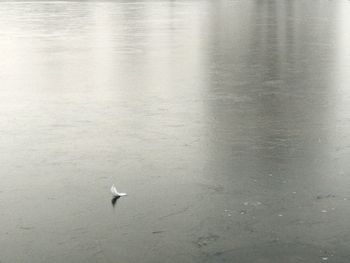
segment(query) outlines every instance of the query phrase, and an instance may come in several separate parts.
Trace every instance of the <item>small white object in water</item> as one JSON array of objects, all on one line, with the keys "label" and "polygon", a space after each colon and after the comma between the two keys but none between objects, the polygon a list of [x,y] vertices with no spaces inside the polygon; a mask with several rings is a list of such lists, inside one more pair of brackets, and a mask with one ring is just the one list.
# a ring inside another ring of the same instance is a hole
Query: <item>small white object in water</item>
[{"label": "small white object in water", "polygon": [[126,193],[122,193],[118,192],[114,184],[112,185],[110,190],[112,194],[116,197],[126,196],[127,195]]},{"label": "small white object in water", "polygon": [[328,260],[328,257],[322,257],[322,261],[323,259],[324,261]]},{"label": "small white object in water", "polygon": [[284,215],[280,214],[277,216],[281,217]]},{"label": "small white object in water", "polygon": [[320,211],[323,213],[327,213],[329,211],[325,210]]}]

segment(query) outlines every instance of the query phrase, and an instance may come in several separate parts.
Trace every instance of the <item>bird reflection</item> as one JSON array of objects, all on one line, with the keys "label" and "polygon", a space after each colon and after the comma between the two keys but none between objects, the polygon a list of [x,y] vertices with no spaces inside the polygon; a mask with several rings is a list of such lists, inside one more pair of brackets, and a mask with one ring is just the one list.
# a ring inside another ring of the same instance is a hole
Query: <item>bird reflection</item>
[{"label": "bird reflection", "polygon": [[119,196],[114,196],[111,200],[112,206],[115,207],[117,203],[117,200],[121,197]]}]

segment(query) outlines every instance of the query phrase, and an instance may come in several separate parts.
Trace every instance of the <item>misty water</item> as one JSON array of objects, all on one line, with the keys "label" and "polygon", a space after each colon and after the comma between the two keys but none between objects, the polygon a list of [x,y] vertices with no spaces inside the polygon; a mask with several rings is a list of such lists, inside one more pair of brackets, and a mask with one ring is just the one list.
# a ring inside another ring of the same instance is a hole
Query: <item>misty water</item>
[{"label": "misty water", "polygon": [[[349,218],[350,214],[350,2],[343,0],[332,1],[272,0],[187,0],[123,1],[0,1],[0,263],[104,262],[145,263],[235,262],[240,263],[349,262],[350,248]],[[110,188],[112,184],[129,195],[119,199],[112,206]]]}]

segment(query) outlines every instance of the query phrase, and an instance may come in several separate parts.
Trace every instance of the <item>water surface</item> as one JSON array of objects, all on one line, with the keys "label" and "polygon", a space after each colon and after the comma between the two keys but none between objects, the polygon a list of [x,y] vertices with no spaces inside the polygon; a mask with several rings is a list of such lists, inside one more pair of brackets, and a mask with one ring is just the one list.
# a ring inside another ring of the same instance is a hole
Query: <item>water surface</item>
[{"label": "water surface", "polygon": [[[1,1],[0,6],[0,233],[0,263],[33,262],[163,262],[237,262],[241,263],[348,262],[350,251],[349,219],[350,215],[350,15],[350,1],[254,0],[142,1]],[[119,199],[113,209],[109,188],[113,183],[129,196]]]}]

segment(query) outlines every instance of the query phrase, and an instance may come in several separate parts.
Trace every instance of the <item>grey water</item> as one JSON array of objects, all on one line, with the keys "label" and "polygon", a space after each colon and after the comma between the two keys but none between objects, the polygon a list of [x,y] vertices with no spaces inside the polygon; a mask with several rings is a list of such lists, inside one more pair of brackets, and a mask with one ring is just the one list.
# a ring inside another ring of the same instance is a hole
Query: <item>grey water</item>
[{"label": "grey water", "polygon": [[[186,263],[192,262],[283,263],[306,262],[349,262],[350,244],[350,2],[343,0],[281,0],[142,0],[124,1],[0,1],[0,263],[150,262]],[[129,196],[117,199],[112,206],[109,190],[112,184]]]}]

